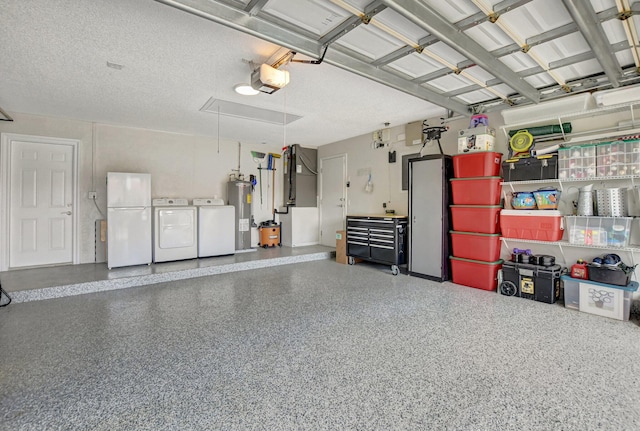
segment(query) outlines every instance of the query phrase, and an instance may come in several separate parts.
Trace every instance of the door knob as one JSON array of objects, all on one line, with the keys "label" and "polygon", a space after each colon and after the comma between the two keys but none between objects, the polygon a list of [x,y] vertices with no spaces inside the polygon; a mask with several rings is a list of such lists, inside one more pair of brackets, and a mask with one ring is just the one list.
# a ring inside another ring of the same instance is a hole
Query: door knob
[{"label": "door knob", "polygon": [[343,206],[342,204],[340,204],[336,206],[340,207],[344,207]]},{"label": "door knob", "polygon": [[67,211],[65,212],[61,212],[61,214],[70,215],[73,213],[71,211]]}]

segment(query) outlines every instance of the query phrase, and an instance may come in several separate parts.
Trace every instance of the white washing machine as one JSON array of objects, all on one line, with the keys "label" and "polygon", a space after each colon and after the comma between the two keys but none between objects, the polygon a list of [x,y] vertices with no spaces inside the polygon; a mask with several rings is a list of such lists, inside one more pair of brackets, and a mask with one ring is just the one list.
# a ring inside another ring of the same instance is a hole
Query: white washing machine
[{"label": "white washing machine", "polygon": [[197,258],[198,254],[197,227],[197,211],[195,206],[188,206],[188,199],[178,199],[162,198],[160,199],[153,199],[152,204],[154,208],[154,247],[153,262],[162,262]]},{"label": "white washing machine", "polygon": [[204,198],[202,199],[194,199],[192,204],[198,207],[198,257],[204,257],[226,255],[235,253],[235,207],[230,205],[224,205],[223,199],[211,198]]}]

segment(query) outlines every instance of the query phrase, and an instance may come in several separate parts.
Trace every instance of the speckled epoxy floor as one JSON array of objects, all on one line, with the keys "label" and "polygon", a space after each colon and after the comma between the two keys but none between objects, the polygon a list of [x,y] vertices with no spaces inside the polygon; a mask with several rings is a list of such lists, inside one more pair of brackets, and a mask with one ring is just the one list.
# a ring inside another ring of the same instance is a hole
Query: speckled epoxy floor
[{"label": "speckled epoxy floor", "polygon": [[482,430],[640,430],[640,329],[635,321],[623,322],[568,310],[559,305],[544,304],[445,283],[441,284],[402,275],[393,278],[386,269],[364,264],[349,266],[324,260],[70,297],[14,304],[0,311],[0,430],[84,429],[101,430],[197,430],[210,429],[243,430],[429,429]]}]

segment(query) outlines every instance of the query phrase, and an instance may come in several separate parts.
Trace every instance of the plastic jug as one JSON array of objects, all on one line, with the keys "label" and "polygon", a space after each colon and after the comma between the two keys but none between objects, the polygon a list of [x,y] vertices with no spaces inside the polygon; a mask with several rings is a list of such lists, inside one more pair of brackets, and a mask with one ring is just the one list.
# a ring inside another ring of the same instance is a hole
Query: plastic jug
[{"label": "plastic jug", "polygon": [[579,193],[577,207],[577,216],[594,216],[593,193],[593,184],[589,184],[579,188]]}]

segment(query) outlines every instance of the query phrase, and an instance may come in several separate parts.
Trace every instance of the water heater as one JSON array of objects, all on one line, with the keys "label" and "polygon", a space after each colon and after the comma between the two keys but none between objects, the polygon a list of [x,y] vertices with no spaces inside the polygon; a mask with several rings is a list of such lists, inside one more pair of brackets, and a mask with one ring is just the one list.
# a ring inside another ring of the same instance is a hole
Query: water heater
[{"label": "water heater", "polygon": [[251,232],[250,228],[251,210],[251,196],[252,184],[248,181],[233,179],[228,182],[228,204],[235,207],[236,220],[235,221],[235,246],[236,250],[242,250],[251,248]]}]

